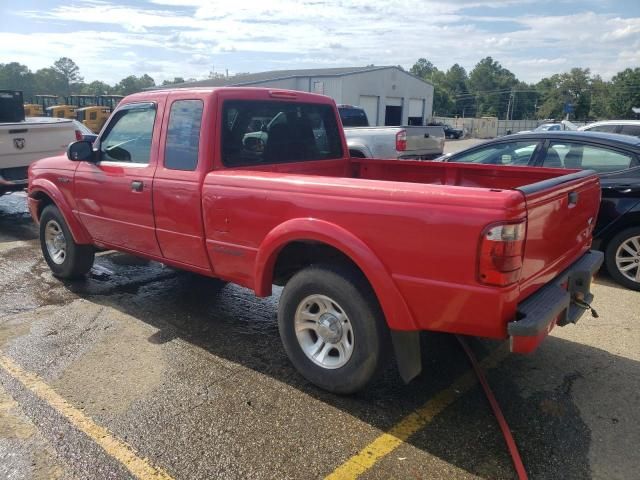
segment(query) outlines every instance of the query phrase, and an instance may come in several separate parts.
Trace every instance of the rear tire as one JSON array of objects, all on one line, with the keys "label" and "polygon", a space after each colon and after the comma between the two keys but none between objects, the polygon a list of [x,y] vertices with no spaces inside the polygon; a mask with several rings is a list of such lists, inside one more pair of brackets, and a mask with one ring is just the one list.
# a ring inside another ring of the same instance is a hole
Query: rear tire
[{"label": "rear tire", "polygon": [[299,271],[287,282],[280,299],[278,317],[280,335],[285,349],[292,363],[305,378],[319,387],[334,393],[349,394],[361,390],[383,366],[388,348],[388,329],[376,297],[366,279],[356,268],[343,265],[314,265]]},{"label": "rear tire", "polygon": [[605,261],[608,272],[616,282],[632,290],[640,291],[640,227],[633,227],[624,230],[615,235],[608,243],[605,252]]},{"label": "rear tire", "polygon": [[64,279],[75,279],[84,276],[92,267],[94,260],[94,247],[90,245],[78,245],[74,240],[64,218],[57,207],[49,204],[43,211],[40,220],[40,242],[43,255],[54,276]]}]

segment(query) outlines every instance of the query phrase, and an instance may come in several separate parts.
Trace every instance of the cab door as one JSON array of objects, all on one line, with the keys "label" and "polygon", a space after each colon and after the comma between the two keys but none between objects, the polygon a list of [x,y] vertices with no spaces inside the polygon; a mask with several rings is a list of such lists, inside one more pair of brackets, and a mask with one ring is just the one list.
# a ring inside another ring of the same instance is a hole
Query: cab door
[{"label": "cab door", "polygon": [[202,210],[202,185],[204,177],[211,168],[211,151],[200,148],[201,127],[207,104],[192,93],[173,93],[166,102],[167,118],[160,149],[160,159],[153,183],[153,200],[156,223],[156,234],[163,257],[201,270],[205,273],[211,271],[205,244]]},{"label": "cab door", "polygon": [[77,210],[79,218],[97,243],[122,247],[129,250],[159,256],[160,250],[156,239],[152,200],[153,175],[156,169],[163,103],[146,102],[126,104],[116,111],[97,143],[96,162],[81,162],[76,171],[74,181]]}]

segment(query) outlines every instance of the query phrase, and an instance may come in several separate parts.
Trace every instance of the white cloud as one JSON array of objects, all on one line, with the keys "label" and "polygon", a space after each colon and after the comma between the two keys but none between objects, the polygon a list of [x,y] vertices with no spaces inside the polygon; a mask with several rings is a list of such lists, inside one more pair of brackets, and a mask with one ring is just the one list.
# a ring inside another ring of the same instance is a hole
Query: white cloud
[{"label": "white cloud", "polygon": [[[207,74],[212,64],[235,71],[258,70],[326,65],[399,64],[409,68],[419,57],[426,57],[441,69],[457,62],[469,69],[484,56],[491,55],[523,80],[530,81],[577,66],[589,67],[606,78],[627,67],[639,65],[640,18],[621,18],[613,13],[578,12],[571,15],[495,15],[507,2],[520,10],[533,0],[485,0],[458,1],[354,0],[350,1],[248,0],[233,3],[226,0],[151,0],[146,7],[122,6],[103,1],[83,1],[68,3],[43,11],[23,11],[18,14],[28,19],[51,21],[72,33],[33,32],[29,34],[0,33],[0,57],[5,61],[19,61],[35,68],[48,66],[61,55],[73,57],[87,79],[99,78],[114,82],[130,74],[150,73],[158,81],[175,76],[201,77]],[[466,14],[464,8],[481,7],[487,13],[476,17]],[[511,24],[508,33],[496,33],[493,24],[504,25]]]}]

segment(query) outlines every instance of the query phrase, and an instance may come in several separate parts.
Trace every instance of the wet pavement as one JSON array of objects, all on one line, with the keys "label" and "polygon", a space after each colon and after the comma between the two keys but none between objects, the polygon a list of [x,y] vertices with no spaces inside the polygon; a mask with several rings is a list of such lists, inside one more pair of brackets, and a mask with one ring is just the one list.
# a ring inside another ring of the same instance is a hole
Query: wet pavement
[{"label": "wet pavement", "polygon": [[[78,415],[88,418],[145,461],[177,479],[246,478],[324,478],[425,403],[436,402],[470,367],[454,337],[429,333],[423,336],[424,373],[410,385],[403,385],[393,367],[361,394],[341,398],[318,389],[306,382],[289,363],[278,338],[276,311],[279,290],[272,298],[258,299],[250,291],[114,252],[102,252],[86,281],[63,282],[51,276],[39,249],[36,229],[26,211],[24,194],[0,197],[0,478],[32,479],[49,478],[133,478],[132,470],[113,453],[98,444],[91,428],[78,428]],[[513,431],[531,478],[638,478],[640,457],[640,293],[623,290],[602,276],[594,287],[599,320],[584,317],[577,326],[557,328],[536,354],[524,357],[504,356],[486,373]],[[467,478],[510,479],[516,477],[498,427],[479,386],[457,392],[405,442],[376,461],[362,475],[362,479]],[[494,342],[470,340],[479,358],[489,359],[506,346]],[[21,369],[20,375],[2,367],[2,358]],[[51,400],[56,394],[66,402],[62,408]],[[38,381],[26,381],[19,376],[37,375]]]}]

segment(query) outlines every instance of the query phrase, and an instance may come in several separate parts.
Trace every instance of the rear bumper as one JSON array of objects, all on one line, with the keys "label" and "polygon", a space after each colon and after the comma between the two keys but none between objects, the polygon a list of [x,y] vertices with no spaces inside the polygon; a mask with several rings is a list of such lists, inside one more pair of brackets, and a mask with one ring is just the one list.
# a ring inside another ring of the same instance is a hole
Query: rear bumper
[{"label": "rear bumper", "polygon": [[529,353],[534,351],[555,325],[563,326],[569,323],[576,323],[585,311],[582,307],[575,304],[572,299],[580,299],[589,304],[594,298],[590,290],[592,277],[598,270],[603,262],[604,256],[602,252],[591,250],[584,255],[559,275],[551,282],[519,304],[517,308],[517,320],[509,323],[507,329],[510,339],[511,351],[518,353]]}]

